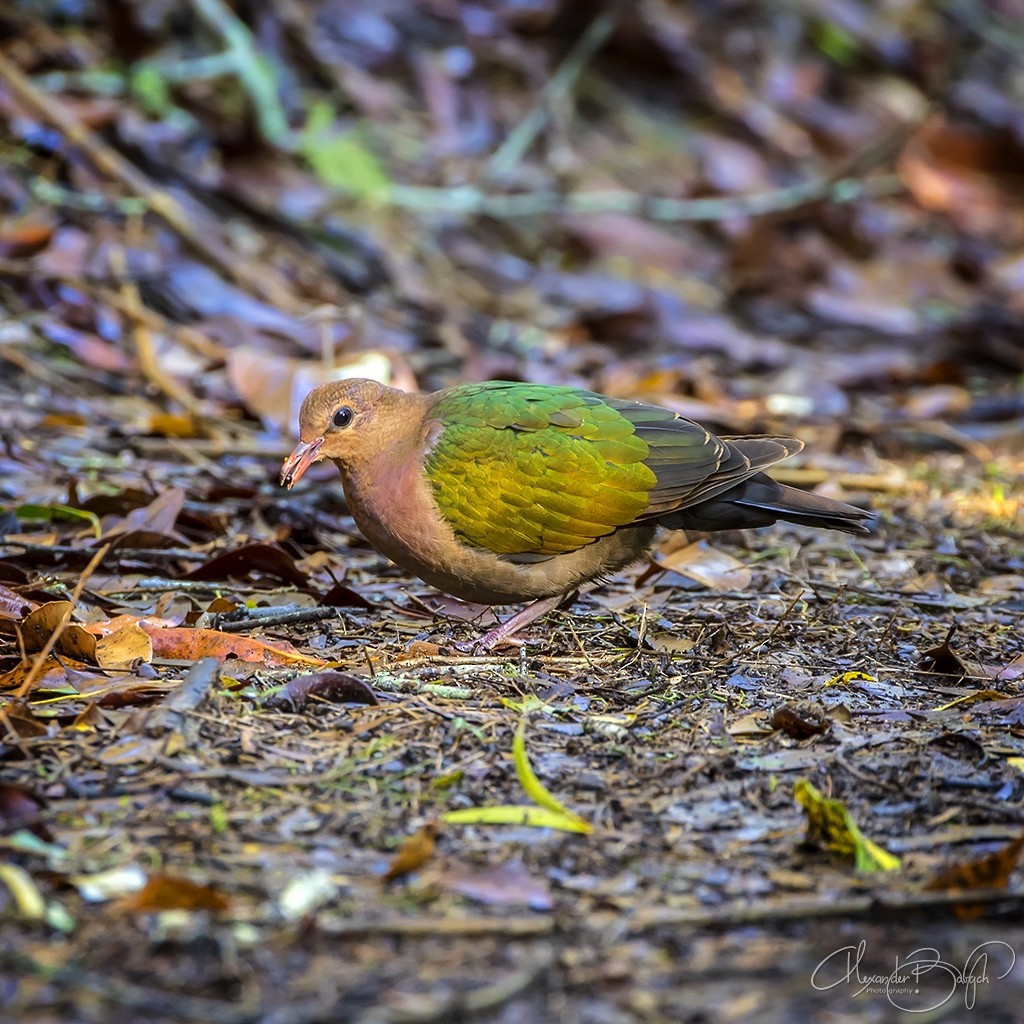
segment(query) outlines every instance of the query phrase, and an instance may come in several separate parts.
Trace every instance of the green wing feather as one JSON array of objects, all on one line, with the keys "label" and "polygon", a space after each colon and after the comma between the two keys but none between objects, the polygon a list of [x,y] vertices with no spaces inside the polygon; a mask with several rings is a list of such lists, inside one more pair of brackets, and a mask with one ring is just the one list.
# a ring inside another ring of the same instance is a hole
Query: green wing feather
[{"label": "green wing feather", "polygon": [[[737,450],[694,423],[658,407],[610,399],[584,390],[506,382],[491,382],[452,389],[439,400],[433,415],[441,427],[423,462],[441,514],[463,541],[519,561],[542,558],[576,550],[623,526],[692,504],[751,475],[751,464]],[[720,488],[717,472],[724,469]]]}]

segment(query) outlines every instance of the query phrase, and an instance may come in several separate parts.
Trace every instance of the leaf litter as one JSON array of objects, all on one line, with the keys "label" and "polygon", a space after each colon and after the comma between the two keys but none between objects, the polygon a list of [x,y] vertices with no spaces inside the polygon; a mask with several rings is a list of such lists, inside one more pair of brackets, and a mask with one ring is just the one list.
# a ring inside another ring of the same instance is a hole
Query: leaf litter
[{"label": "leaf litter", "polygon": [[[837,1007],[808,980],[825,955],[864,939],[879,973],[922,941],[962,959],[996,934],[1019,947],[1022,708],[1021,215],[1012,25],[996,9],[894,12],[844,3],[782,23],[765,9],[611,4],[591,19],[563,4],[420,7],[359,4],[353,18],[278,2],[245,13],[196,0],[205,30],[167,20],[159,4],[101,5],[108,22],[23,6],[0,17],[2,147],[0,379],[0,954],[14,1016],[105,1021],[453,1020],[811,1019]],[[785,527],[742,535],[663,539],[650,563],[619,574],[491,657],[458,655],[491,613],[441,597],[370,551],[347,516],[330,466],[289,496],[273,483],[304,390],[344,374],[423,388],[494,376],[569,383],[665,404],[725,432],[792,431],[809,443],[779,478],[873,504],[882,522],[863,542]],[[1012,974],[979,993],[987,1020],[1015,1020],[1021,981]],[[188,61],[230,40],[217,81]],[[883,1018],[891,1004],[878,992],[841,1005]]]}]

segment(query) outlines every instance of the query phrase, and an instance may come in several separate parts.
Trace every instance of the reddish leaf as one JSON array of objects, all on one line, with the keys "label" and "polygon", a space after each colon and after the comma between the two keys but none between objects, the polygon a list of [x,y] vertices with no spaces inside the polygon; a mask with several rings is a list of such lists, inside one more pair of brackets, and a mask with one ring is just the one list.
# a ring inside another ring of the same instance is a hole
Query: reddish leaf
[{"label": "reddish leaf", "polygon": [[186,580],[243,580],[257,573],[303,589],[309,588],[308,577],[296,566],[293,558],[280,548],[268,543],[253,543],[218,555],[181,577]]},{"label": "reddish leaf", "polygon": [[792,705],[786,705],[775,710],[770,720],[770,724],[792,738],[801,740],[827,732],[831,724],[818,708],[799,707]]},{"label": "reddish leaf", "polygon": [[291,644],[285,641],[261,641],[235,634],[229,634],[210,629],[186,627],[152,627],[144,620],[140,620],[140,626],[152,637],[154,657],[195,661],[202,657],[231,658],[278,667],[301,664],[319,666],[326,664],[325,660],[300,654]]},{"label": "reddish leaf", "polygon": [[297,711],[302,710],[311,699],[316,697],[329,702],[374,705],[379,703],[375,694],[367,681],[356,675],[344,672],[328,671],[298,676],[292,680],[280,691],[272,695],[266,702],[268,706]]}]

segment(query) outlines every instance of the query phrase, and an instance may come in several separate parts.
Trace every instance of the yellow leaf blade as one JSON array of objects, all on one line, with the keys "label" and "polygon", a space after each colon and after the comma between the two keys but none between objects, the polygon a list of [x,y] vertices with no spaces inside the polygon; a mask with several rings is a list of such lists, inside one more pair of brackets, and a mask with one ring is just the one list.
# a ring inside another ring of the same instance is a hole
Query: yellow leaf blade
[{"label": "yellow leaf blade", "polygon": [[900,859],[882,848],[863,835],[843,803],[836,799],[825,798],[807,779],[801,778],[794,784],[794,796],[796,801],[804,810],[807,816],[809,839],[819,842],[828,849],[854,862],[856,869],[867,872],[897,870],[901,864]]},{"label": "yellow leaf blade", "polygon": [[442,816],[445,824],[480,825],[511,825],[553,829],[580,834],[588,834],[592,832],[591,824],[570,811],[557,811],[530,804],[532,805],[496,805],[464,809],[448,812]]},{"label": "yellow leaf blade", "polygon": [[517,776],[526,795],[536,804],[557,814],[567,815],[571,814],[541,782],[532,769],[525,747],[525,719],[521,719],[515,733],[513,741],[513,754]]}]

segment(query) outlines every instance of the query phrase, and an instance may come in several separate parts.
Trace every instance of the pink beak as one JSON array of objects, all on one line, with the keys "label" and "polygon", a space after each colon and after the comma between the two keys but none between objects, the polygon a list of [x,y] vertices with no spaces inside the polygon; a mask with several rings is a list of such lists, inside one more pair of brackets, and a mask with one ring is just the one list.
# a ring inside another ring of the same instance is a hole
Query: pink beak
[{"label": "pink beak", "polygon": [[309,442],[300,441],[283,463],[280,475],[280,483],[290,490],[311,465],[320,459],[320,451],[325,439],[321,436]]}]

